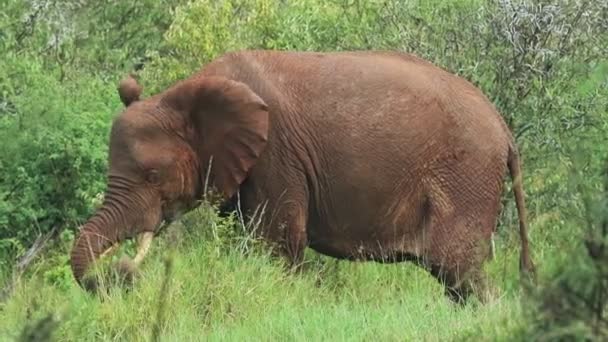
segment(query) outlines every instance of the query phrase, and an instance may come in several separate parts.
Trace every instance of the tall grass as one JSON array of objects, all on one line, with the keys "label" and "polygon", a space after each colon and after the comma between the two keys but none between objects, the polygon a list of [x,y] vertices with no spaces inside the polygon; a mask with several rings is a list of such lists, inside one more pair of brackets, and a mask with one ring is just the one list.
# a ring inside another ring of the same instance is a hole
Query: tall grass
[{"label": "tall grass", "polygon": [[[520,304],[516,293],[503,292],[490,303],[481,307],[474,303],[462,307],[454,304],[444,296],[442,286],[424,271],[410,264],[386,265],[333,260],[311,253],[307,255],[308,264],[301,273],[287,272],[283,262],[270,256],[259,242],[240,234],[241,228],[236,220],[219,218],[206,206],[190,214],[181,223],[171,227],[167,237],[157,241],[133,288],[109,287],[107,294],[96,296],[85,293],[71,281],[60,286],[44,276],[44,270],[53,265],[39,265],[28,278],[19,283],[12,298],[0,307],[0,339],[8,340],[21,335],[40,336],[47,328],[56,340],[112,340],[149,341],[153,335],[163,341],[192,340],[340,340],[361,341],[373,339],[388,340],[420,340],[443,341],[473,336],[486,339],[503,338],[517,330],[522,322]],[[40,321],[53,323],[36,325]]]}]

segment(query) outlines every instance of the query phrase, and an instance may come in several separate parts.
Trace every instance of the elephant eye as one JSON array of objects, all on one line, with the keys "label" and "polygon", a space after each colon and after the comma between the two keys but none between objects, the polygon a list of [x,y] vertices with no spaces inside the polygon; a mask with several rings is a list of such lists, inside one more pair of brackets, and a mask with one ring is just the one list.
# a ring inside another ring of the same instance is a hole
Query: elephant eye
[{"label": "elephant eye", "polygon": [[149,169],[146,176],[147,183],[148,182],[155,185],[159,184],[160,180],[160,176],[158,170],[154,169]]}]

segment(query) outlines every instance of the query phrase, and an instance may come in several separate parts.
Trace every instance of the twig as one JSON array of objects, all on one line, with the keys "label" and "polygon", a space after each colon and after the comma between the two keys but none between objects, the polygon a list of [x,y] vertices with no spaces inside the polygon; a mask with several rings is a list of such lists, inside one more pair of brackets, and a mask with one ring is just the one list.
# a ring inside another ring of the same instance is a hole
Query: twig
[{"label": "twig", "polygon": [[15,266],[12,279],[0,292],[0,302],[3,302],[11,293],[17,281],[36,257],[43,251],[52,237],[56,236],[59,231],[59,226],[56,225],[47,233],[38,237],[33,244],[18,260]]},{"label": "twig", "polygon": [[44,235],[40,235],[35,241],[28,251],[19,259],[16,265],[17,272],[21,275],[29,265],[42,250],[43,250],[47,243],[55,233],[57,229],[56,225],[51,231]]},{"label": "twig", "polygon": [[207,199],[207,195],[209,179],[211,171],[213,159],[213,155],[211,155],[209,159],[209,162],[205,177],[203,193],[203,196],[205,203]]},{"label": "twig", "polygon": [[246,227],[241,207],[240,192],[241,191],[237,190],[237,203],[236,207],[237,211],[237,215],[240,223],[243,229],[243,231],[246,231]]},{"label": "twig", "polygon": [[9,199],[9,197],[11,197],[13,193],[19,189],[19,187],[23,182],[23,180],[20,180],[10,189],[8,193],[6,193],[3,197],[3,201]]}]

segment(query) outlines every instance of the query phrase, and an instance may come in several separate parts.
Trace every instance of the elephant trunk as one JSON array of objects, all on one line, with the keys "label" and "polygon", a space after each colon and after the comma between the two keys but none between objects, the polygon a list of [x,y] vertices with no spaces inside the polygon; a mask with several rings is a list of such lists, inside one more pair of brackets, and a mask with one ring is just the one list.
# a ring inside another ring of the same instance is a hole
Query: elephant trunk
[{"label": "elephant trunk", "polygon": [[132,238],[140,232],[138,243],[139,247],[137,255],[130,265],[136,267],[141,263],[151,244],[154,233],[161,222],[161,210],[160,199],[133,187],[125,181],[115,178],[114,182],[109,185],[103,205],[84,225],[74,243],[71,254],[71,266],[74,277],[80,286],[90,291],[97,288],[96,277],[87,277],[87,272],[98,259],[111,252],[125,240]]},{"label": "elephant trunk", "polygon": [[120,243],[125,238],[125,234],[121,234],[118,232],[126,232],[125,223],[115,215],[111,215],[112,210],[105,204],[82,228],[74,244],[71,254],[71,267],[74,276],[79,285],[91,290],[96,287],[94,283],[87,283],[83,282],[84,276],[91,266],[97,260],[104,254],[110,251]]}]

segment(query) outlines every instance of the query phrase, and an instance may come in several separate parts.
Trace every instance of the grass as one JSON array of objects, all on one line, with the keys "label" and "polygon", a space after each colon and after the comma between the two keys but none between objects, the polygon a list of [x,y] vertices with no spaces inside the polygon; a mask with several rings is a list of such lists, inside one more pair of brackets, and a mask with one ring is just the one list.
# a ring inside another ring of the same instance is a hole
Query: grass
[{"label": "grass", "polygon": [[[280,260],[273,258],[255,241],[235,232],[233,220],[219,219],[212,210],[202,209],[194,212],[157,240],[133,288],[112,287],[98,296],[87,294],[79,288],[71,278],[66,255],[51,256],[39,262],[26,278],[17,284],[14,294],[0,308],[0,340],[12,340],[25,333],[36,334],[32,340],[40,340],[47,330],[57,340],[147,341],[151,340],[172,341],[280,340],[299,341],[362,341],[366,340],[399,341],[408,340],[435,341],[458,340],[505,340],[522,325],[522,308],[516,291],[504,290],[493,302],[483,305],[473,302],[463,307],[452,304],[443,294],[442,286],[424,271],[408,263],[385,265],[369,262],[338,261],[309,251],[306,257],[308,263],[302,273],[288,273]],[[511,270],[516,262],[514,251],[499,250],[496,259],[488,265],[489,272],[499,274],[507,262]],[[60,268],[62,276],[49,277],[47,269]],[[501,285],[501,277],[494,277],[498,287],[509,288]],[[63,253],[67,254],[70,244],[66,244]]]}]

